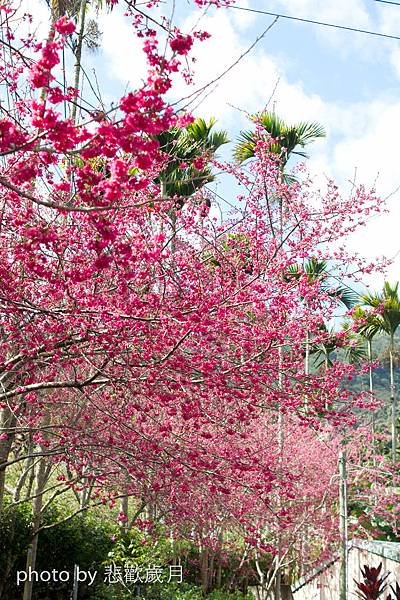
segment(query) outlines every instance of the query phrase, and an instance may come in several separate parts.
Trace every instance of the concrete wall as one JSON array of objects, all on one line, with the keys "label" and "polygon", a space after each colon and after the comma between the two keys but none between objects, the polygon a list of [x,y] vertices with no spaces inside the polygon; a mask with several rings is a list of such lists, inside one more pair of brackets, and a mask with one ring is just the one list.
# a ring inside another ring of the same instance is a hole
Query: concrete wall
[{"label": "concrete wall", "polygon": [[[388,551],[380,554],[378,549],[372,551],[366,548],[352,546],[349,551],[349,555],[348,600],[356,600],[357,596],[355,595],[356,587],[354,580],[361,581],[361,568],[365,565],[372,567],[377,567],[381,561],[383,565],[382,569],[384,573],[391,571],[387,582],[392,583],[396,580],[400,583],[400,556],[395,556],[396,552]],[[297,591],[295,586],[293,596],[294,600],[338,600],[339,596],[340,562],[341,561],[337,560],[328,567],[317,574],[301,587]],[[363,544],[367,546],[368,542]]]},{"label": "concrete wall", "polygon": [[313,578],[299,589],[293,593],[294,600],[338,600],[339,596],[339,582],[340,562],[336,561]]}]

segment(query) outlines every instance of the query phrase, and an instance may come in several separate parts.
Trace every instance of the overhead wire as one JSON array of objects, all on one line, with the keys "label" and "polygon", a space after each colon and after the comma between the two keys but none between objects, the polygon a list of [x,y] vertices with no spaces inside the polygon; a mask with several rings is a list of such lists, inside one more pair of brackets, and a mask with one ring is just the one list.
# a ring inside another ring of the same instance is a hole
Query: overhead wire
[{"label": "overhead wire", "polygon": [[392,0],[373,0],[373,1],[381,3],[386,4],[397,6],[400,6],[400,2],[396,2]]},{"label": "overhead wire", "polygon": [[[389,39],[400,40],[400,36],[397,36],[359,28],[335,24],[328,22],[314,20],[276,12],[262,10],[236,6],[230,4],[227,8],[236,10],[270,16],[279,18],[289,20],[322,26],[332,28],[374,36]],[[374,1],[389,2],[389,0],[376,0]]]}]

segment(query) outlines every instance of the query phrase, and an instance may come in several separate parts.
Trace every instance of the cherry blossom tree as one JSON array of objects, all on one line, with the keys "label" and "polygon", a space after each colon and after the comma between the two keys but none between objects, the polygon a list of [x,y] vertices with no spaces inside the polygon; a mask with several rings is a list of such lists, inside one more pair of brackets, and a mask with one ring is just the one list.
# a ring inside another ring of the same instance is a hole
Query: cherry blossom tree
[{"label": "cherry blossom tree", "polygon": [[[33,501],[33,534],[26,567],[34,567],[38,536],[43,527],[43,514],[62,493],[75,492],[78,507],[66,519],[99,503],[113,507],[120,497],[136,499],[134,521],[146,505],[157,511],[167,525],[180,532],[193,528],[203,547],[227,528],[240,532],[249,550],[276,552],[279,546],[279,558],[262,584],[271,586],[276,572],[293,551],[294,537],[311,517],[322,538],[333,539],[333,459],[322,451],[325,442],[337,444],[333,426],[354,423],[353,408],[365,406],[365,396],[348,391],[342,384],[358,367],[337,361],[329,369],[304,373],[304,347],[308,334],[317,342],[323,322],[335,309],[335,300],[319,279],[301,275],[300,265],[310,257],[328,262],[344,282],[374,268],[345,251],[344,239],[383,205],[373,192],[360,187],[346,199],[332,181],[321,194],[302,170],[297,178],[282,179],[282,159],[271,151],[265,136],[254,142],[254,161],[247,166],[226,165],[211,157],[226,137],[200,146],[184,160],[173,143],[165,146],[159,140],[184,137],[201,121],[175,111],[166,99],[174,74],[182,70],[194,44],[206,41],[206,32],[186,33],[151,11],[161,3],[151,0],[144,11],[133,2],[123,5],[148,61],[148,74],[142,88],[129,91],[111,107],[91,106],[76,85],[64,85],[61,56],[76,39],[75,24],[66,14],[51,14],[48,39],[14,35],[18,19],[30,20],[8,5],[0,8],[6,58],[0,71],[9,93],[0,122],[1,282],[0,506]],[[197,183],[175,190],[162,184],[163,176],[180,168],[189,178],[201,174],[208,183],[220,168],[243,188],[230,213],[217,220],[208,209],[215,201],[210,190]],[[276,440],[276,427],[280,415],[286,415],[285,445]],[[196,7],[223,6],[229,2],[194,0]],[[286,276],[292,265],[299,265],[295,279]],[[30,600],[33,589],[27,582],[23,600]],[[6,479],[8,471],[18,475],[13,487]],[[322,476],[319,459],[325,458]]]}]

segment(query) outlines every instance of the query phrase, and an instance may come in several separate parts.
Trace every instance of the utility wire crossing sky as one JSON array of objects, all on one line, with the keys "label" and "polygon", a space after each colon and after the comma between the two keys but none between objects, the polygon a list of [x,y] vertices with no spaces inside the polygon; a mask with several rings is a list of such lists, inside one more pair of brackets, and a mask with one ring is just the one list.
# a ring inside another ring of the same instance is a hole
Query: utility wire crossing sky
[{"label": "utility wire crossing sky", "polygon": [[[238,6],[231,5],[229,8],[247,12],[272,16],[284,19],[307,23],[322,26],[364,34],[385,38],[396,40],[400,40],[400,36],[391,35],[379,32],[373,31],[342,25],[325,22],[309,19],[278,13]],[[377,2],[383,2],[393,4],[400,6],[400,4],[390,2],[386,2],[386,0],[373,0]]]}]

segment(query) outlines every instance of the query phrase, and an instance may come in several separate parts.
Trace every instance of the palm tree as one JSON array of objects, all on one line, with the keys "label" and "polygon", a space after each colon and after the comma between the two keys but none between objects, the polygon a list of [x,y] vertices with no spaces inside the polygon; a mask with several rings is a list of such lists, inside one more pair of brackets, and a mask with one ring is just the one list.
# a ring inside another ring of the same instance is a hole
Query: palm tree
[{"label": "palm tree", "polygon": [[[328,271],[328,265],[327,261],[312,257],[306,261],[303,267],[297,263],[289,266],[285,275],[287,281],[293,280],[298,281],[302,276],[306,276],[310,283],[319,283],[319,289],[321,293],[326,294],[329,298],[333,299],[348,309],[352,308],[357,301],[358,295],[350,288],[342,284],[336,285],[332,282],[332,278]],[[305,374],[309,375],[310,338],[308,330],[306,333],[305,354]],[[327,342],[325,353],[328,367],[329,365],[329,356],[334,349],[335,345],[330,349],[331,344]],[[334,335],[332,331],[330,338]]]},{"label": "palm tree", "polygon": [[395,347],[394,338],[396,331],[400,324],[400,311],[399,282],[392,286],[389,282],[385,282],[381,293],[362,295],[362,304],[370,309],[366,311],[366,318],[365,323],[360,325],[359,330],[365,337],[372,337],[378,333],[386,333],[389,337],[390,388],[391,410],[391,430],[392,460],[395,462],[397,458],[397,400],[395,391],[394,370],[394,353]]},{"label": "palm tree", "polygon": [[[216,121],[213,117],[208,121],[198,118],[184,129],[176,127],[156,135],[161,150],[167,158],[167,162],[156,180],[162,186],[162,195],[171,198],[175,196],[178,198],[178,203],[181,207],[186,199],[214,179],[209,163],[210,159],[214,156],[218,149],[229,141],[226,131],[222,130],[213,131]],[[202,156],[206,157],[202,165],[194,166],[192,162],[202,158]]]},{"label": "palm tree", "polygon": [[310,354],[314,355],[314,364],[317,369],[323,367],[325,371],[332,366],[334,357],[338,350],[341,350],[343,358],[350,364],[358,364],[364,361],[366,357],[365,347],[359,336],[354,333],[349,325],[345,323],[341,332],[328,327],[324,324],[320,326],[321,334],[324,336],[322,340],[312,345],[310,350]]},{"label": "palm tree", "polygon": [[[352,314],[353,326],[354,330],[367,342],[367,355],[369,367],[368,366],[369,384],[369,392],[372,398],[374,391],[373,371],[372,364],[373,355],[372,350],[372,342],[377,332],[376,328],[370,326],[371,315],[369,315],[367,311],[360,306],[356,306]],[[375,413],[372,414],[372,430],[375,439],[376,427]]]},{"label": "palm tree", "polygon": [[[161,198],[175,198],[175,206],[171,209],[169,214],[172,224],[172,233],[171,250],[173,255],[175,248],[176,222],[176,211],[182,208],[187,198],[215,179],[210,166],[210,161],[215,155],[218,149],[229,141],[227,133],[223,130],[213,130],[216,120],[212,117],[208,122],[200,117],[183,129],[175,127],[161,133],[156,136],[159,145],[166,158],[166,164],[154,181],[160,185]],[[209,205],[207,199],[205,203]]]},{"label": "palm tree", "polygon": [[[72,18],[76,21],[77,27],[76,36],[68,42],[75,57],[74,74],[74,80],[73,84],[74,88],[79,89],[82,69],[82,53],[84,44],[91,50],[99,48],[99,40],[101,35],[97,23],[94,19],[87,20],[87,13],[90,6],[93,6],[97,12],[103,9],[105,4],[111,11],[113,6],[111,0],[71,0],[46,0],[51,12],[51,25],[48,39],[52,39],[54,35],[54,24],[57,19],[63,16],[68,16]],[[77,110],[78,104],[75,102],[72,106],[71,115],[72,121],[75,122],[77,118]]]},{"label": "palm tree", "polygon": [[335,278],[330,275],[328,268],[328,261],[319,259],[311,256],[305,263],[303,267],[297,263],[289,266],[285,275],[286,281],[295,280],[299,280],[304,274],[310,283],[319,282],[321,292],[326,294],[331,298],[336,300],[341,304],[348,309],[352,308],[358,300],[358,294],[349,287],[343,284],[335,285],[332,280]]},{"label": "palm tree", "polygon": [[[281,158],[279,179],[284,180],[289,184],[294,178],[284,173],[284,169],[291,154],[296,154],[306,157],[304,153],[298,150],[298,146],[303,147],[317,138],[326,136],[322,126],[315,123],[300,123],[290,127],[273,112],[264,112],[253,117],[254,122],[261,124],[267,135],[272,138],[269,150]],[[239,141],[234,151],[234,157],[239,162],[243,162],[254,157],[257,142],[260,138],[260,133],[251,131],[245,131],[240,134]],[[282,457],[284,442],[284,416],[280,406],[278,412],[278,445],[280,457]],[[278,225],[280,244],[283,245],[283,198],[279,195],[276,200],[278,204]],[[276,578],[278,594],[280,595],[280,582],[281,572],[279,568]],[[279,347],[279,374],[283,360],[283,349]],[[308,350],[309,344],[307,339],[306,346],[306,372],[308,372]],[[279,375],[278,387],[281,387],[281,379]]]},{"label": "palm tree", "polygon": [[[269,150],[280,157],[282,161],[282,172],[291,154],[307,158],[307,154],[298,148],[303,148],[318,138],[325,137],[326,133],[322,125],[316,122],[302,122],[292,125],[288,125],[273,112],[263,112],[253,116],[253,121],[260,124],[265,131],[271,138]],[[243,131],[240,135],[238,143],[234,151],[234,156],[239,162],[243,162],[255,156],[255,150],[257,142],[260,138],[260,133],[252,131]]]},{"label": "palm tree", "polygon": [[[280,158],[279,178],[283,181],[289,184],[295,182],[296,178],[284,172],[287,163],[291,155],[296,155],[307,159],[307,154],[298,148],[303,148],[317,138],[325,137],[326,134],[323,126],[315,122],[303,122],[293,125],[288,125],[273,112],[263,112],[253,116],[253,121],[261,125],[265,132],[265,138],[271,138],[269,146],[269,150]],[[242,131],[239,137],[239,141],[234,150],[234,157],[239,163],[255,157],[255,152],[258,141],[264,137],[259,131]],[[282,241],[283,233],[283,200],[280,196],[277,198],[279,213],[279,236]]]}]

